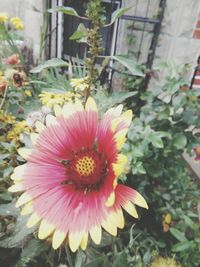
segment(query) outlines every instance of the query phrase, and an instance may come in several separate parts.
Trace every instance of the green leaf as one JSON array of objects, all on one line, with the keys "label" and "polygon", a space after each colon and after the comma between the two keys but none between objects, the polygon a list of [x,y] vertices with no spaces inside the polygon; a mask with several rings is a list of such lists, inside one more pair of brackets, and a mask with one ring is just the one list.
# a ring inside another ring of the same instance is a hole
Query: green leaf
[{"label": "green leaf", "polygon": [[14,168],[11,166],[7,167],[9,168],[4,169],[3,174],[4,179],[5,178],[9,176],[13,171]]},{"label": "green leaf", "polygon": [[135,162],[137,163],[133,165],[132,169],[132,173],[133,175],[136,174],[146,174],[146,171],[144,167],[143,166],[142,162]]},{"label": "green leaf", "polygon": [[84,253],[82,251],[78,251],[76,256],[75,263],[75,267],[81,267],[84,259],[85,257]]},{"label": "green leaf", "polygon": [[120,63],[130,71],[133,75],[143,77],[145,76],[143,72],[140,70],[139,66],[134,59],[128,58],[126,57],[128,56],[120,55],[114,55],[116,56],[112,56],[112,58]]},{"label": "green leaf", "polygon": [[[20,258],[17,262],[14,267],[29,266],[28,263],[36,257],[44,253],[48,248],[48,246],[43,242],[39,240],[33,239],[31,239],[24,247],[20,256]],[[23,264],[25,263],[26,265]]]},{"label": "green leaf", "polygon": [[69,39],[72,40],[77,40],[78,43],[86,43],[87,41],[87,33],[88,33],[86,28],[83,23],[80,23],[76,31],[71,35]]},{"label": "green leaf", "polygon": [[190,248],[191,246],[191,242],[187,241],[183,242],[180,242],[173,246],[172,249],[173,252],[181,252],[186,250]]},{"label": "green leaf", "polygon": [[177,133],[172,141],[173,145],[174,146],[178,149],[184,149],[187,144],[187,139],[183,134],[179,133],[178,134]]},{"label": "green leaf", "polygon": [[184,242],[182,241],[187,241],[187,240],[184,233],[175,228],[171,227],[170,228],[170,233],[179,241]]},{"label": "green leaf", "polygon": [[0,200],[9,201],[9,202],[12,201],[12,195],[8,194],[10,193],[4,192],[6,193],[0,193]]},{"label": "green leaf", "polygon": [[35,227],[30,228],[30,229],[26,227],[27,219],[28,218],[19,216],[17,220],[17,221],[14,232],[8,237],[0,241],[0,246],[7,248],[20,247],[22,243],[27,237],[29,235],[35,231]]},{"label": "green leaf", "polygon": [[121,8],[114,11],[111,18],[111,22],[110,25],[111,25],[119,18],[124,14],[131,8],[129,7],[123,7],[125,8]]},{"label": "green leaf", "polygon": [[14,204],[15,203],[10,203],[8,204],[4,204],[0,205],[0,216],[12,216],[17,217],[19,214],[19,209],[16,208]]},{"label": "green leaf", "polygon": [[67,67],[69,64],[66,62],[58,58],[53,58],[49,60],[48,60],[45,62],[32,69],[30,72],[33,73],[38,73],[45,69],[51,68],[62,67]]},{"label": "green leaf", "polygon": [[189,216],[183,215],[184,220],[186,225],[192,229],[195,229],[196,225],[194,221],[192,221],[192,220]]},{"label": "green leaf", "polygon": [[57,6],[57,7],[49,9],[48,12],[50,13],[59,12],[69,15],[73,16],[80,17],[76,11],[76,10],[71,7]]},{"label": "green leaf", "polygon": [[125,251],[122,251],[116,254],[115,255],[114,262],[114,266],[117,267],[128,266],[127,255]]},{"label": "green leaf", "polygon": [[156,132],[152,132],[149,137],[150,137],[151,141],[153,146],[157,148],[163,148],[164,146],[164,145],[159,133],[157,134]]},{"label": "green leaf", "polygon": [[127,99],[128,98],[137,94],[137,92],[116,92],[108,95],[108,93],[104,90],[98,90],[98,91],[94,96],[94,97],[97,102],[99,106],[99,110],[103,113],[104,112],[108,109],[112,107],[117,104],[121,103]]},{"label": "green leaf", "polygon": [[156,137],[154,139],[153,137],[152,144],[153,146],[157,148],[163,148],[164,146],[163,141],[160,139],[162,138]]}]

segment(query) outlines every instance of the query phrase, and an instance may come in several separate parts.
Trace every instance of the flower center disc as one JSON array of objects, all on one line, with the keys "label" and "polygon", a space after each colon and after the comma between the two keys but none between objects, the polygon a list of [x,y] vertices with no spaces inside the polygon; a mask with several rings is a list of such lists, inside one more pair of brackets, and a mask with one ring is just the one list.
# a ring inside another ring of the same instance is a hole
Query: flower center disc
[{"label": "flower center disc", "polygon": [[86,156],[82,157],[84,158],[78,160],[75,166],[76,166],[76,169],[79,174],[83,176],[87,176],[93,174],[94,172],[94,170],[96,166],[95,167],[95,162],[92,157]]},{"label": "flower center disc", "polygon": [[105,177],[107,167],[107,163],[105,161],[103,156],[101,155],[96,151],[90,150],[92,151],[83,151],[79,152],[73,156],[73,157],[69,162],[67,166],[67,175],[69,178],[68,182],[74,184],[78,187],[83,188],[95,188],[97,189],[103,181],[104,175]]}]

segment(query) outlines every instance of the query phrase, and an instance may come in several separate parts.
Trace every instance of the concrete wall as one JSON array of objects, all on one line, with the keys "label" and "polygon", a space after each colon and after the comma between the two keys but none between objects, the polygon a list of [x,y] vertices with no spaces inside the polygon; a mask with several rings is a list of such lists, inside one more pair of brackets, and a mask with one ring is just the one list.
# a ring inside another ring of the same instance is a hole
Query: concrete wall
[{"label": "concrete wall", "polygon": [[[155,64],[161,61],[170,60],[174,60],[177,64],[186,63],[196,64],[197,59],[200,54],[200,0],[167,0],[167,3],[164,18],[156,52]],[[123,6],[133,6],[133,8],[129,10],[128,15],[147,16],[150,18],[154,18],[158,9],[159,0],[154,0],[150,1],[151,5],[147,13],[146,8],[148,1],[144,0],[140,0],[136,8],[137,0],[123,0]],[[127,28],[128,23],[121,20],[119,30],[119,36],[117,48],[117,53],[127,53],[128,49],[126,44]],[[150,44],[151,34],[146,32],[143,37],[142,54],[140,57],[140,62],[144,61],[148,49]],[[137,42],[141,36],[141,32],[132,31],[136,38],[136,43],[132,48],[137,50],[139,44]]]},{"label": "concrete wall", "polygon": [[44,9],[45,4],[45,0],[0,0],[0,12],[5,12],[9,14],[9,16],[17,16],[21,18],[23,20],[25,27],[24,31],[22,31],[23,37],[24,35],[25,42],[29,47],[33,48],[33,53],[35,58],[38,58],[39,54],[40,46],[40,27],[42,24],[42,19],[43,17],[41,12],[34,11],[34,7],[38,9],[39,11],[43,11]]},{"label": "concrete wall", "polygon": [[200,35],[199,38],[195,38],[195,33],[198,19],[200,18],[200,0],[167,0],[167,6],[163,23],[162,31],[159,40],[159,44],[156,55],[157,57],[156,61],[161,59],[174,60],[178,63],[187,63],[196,64],[197,59],[200,54]]}]

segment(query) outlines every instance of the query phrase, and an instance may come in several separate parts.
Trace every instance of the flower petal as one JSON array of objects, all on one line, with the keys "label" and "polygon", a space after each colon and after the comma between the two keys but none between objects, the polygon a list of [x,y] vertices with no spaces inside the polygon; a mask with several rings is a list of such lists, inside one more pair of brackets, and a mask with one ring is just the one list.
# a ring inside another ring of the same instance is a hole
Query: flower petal
[{"label": "flower petal", "polygon": [[97,112],[98,110],[97,111],[97,106],[95,101],[92,97],[88,97],[87,101],[85,105],[85,110],[88,111],[93,111]]},{"label": "flower petal", "polygon": [[55,112],[56,117],[63,115],[63,109],[57,104],[55,104],[53,108],[54,110],[54,114]]},{"label": "flower petal", "polygon": [[41,239],[46,239],[55,229],[55,225],[51,224],[44,220],[42,220],[39,227],[38,238]]},{"label": "flower petal", "polygon": [[27,204],[25,204],[20,213],[22,214],[20,215],[27,215],[31,213],[33,213],[34,210],[33,207],[32,201],[28,202]]},{"label": "flower petal", "polygon": [[81,244],[80,245],[82,250],[86,250],[88,241],[88,232],[85,232],[83,235],[81,242]]},{"label": "flower petal", "polygon": [[38,133],[40,133],[46,128],[44,124],[39,121],[36,121],[35,126]]},{"label": "flower petal", "polygon": [[108,207],[110,207],[114,205],[115,199],[115,192],[114,191],[112,192],[111,193],[106,201],[105,205]]},{"label": "flower petal", "polygon": [[33,153],[33,149],[25,148],[19,148],[18,150],[18,154],[23,158],[27,160],[28,160],[29,156]]},{"label": "flower petal", "polygon": [[71,248],[72,252],[75,252],[78,248],[82,240],[84,233],[85,232],[69,232],[68,238],[69,242],[70,250]]},{"label": "flower petal", "polygon": [[30,228],[37,224],[38,224],[41,219],[40,215],[39,217],[37,213],[33,213],[28,220],[27,225],[28,228]]},{"label": "flower petal", "polygon": [[100,226],[95,226],[91,228],[89,232],[90,232],[90,235],[95,244],[98,244],[96,245],[100,244],[101,240],[102,232],[102,230]]},{"label": "flower petal", "polygon": [[59,248],[64,241],[66,237],[67,234],[66,233],[59,230],[56,230],[53,235],[52,244],[53,249],[55,249]]}]

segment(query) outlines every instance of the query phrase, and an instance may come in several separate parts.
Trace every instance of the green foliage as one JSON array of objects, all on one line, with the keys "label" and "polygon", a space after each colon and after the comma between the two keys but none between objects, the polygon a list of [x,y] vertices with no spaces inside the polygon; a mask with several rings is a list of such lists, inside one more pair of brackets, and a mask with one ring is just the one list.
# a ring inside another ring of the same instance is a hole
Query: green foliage
[{"label": "green foliage", "polygon": [[75,16],[76,17],[80,17],[76,11],[76,10],[70,7],[58,6],[54,8],[48,10],[50,13],[59,12],[63,13],[67,15]]},{"label": "green foliage", "polygon": [[132,59],[131,59],[126,56],[122,55],[114,55],[116,56],[111,57],[115,60],[119,62],[125,67],[135,76],[144,77],[144,73],[141,70],[139,66],[132,57]]},{"label": "green foliage", "polygon": [[45,69],[60,67],[67,67],[68,65],[68,63],[58,58],[53,58],[49,60],[48,60],[34,68],[29,72],[34,73],[38,73]]},{"label": "green foliage", "polygon": [[[106,89],[106,85],[100,87],[98,79],[102,70],[108,63],[107,57],[100,68],[95,65],[97,58],[102,51],[100,29],[105,26],[105,12],[100,0],[95,0],[88,3],[85,19],[90,19],[93,25],[92,29],[87,29],[83,24],[79,25],[77,31],[71,36],[71,40],[88,41],[90,58],[85,62],[77,60],[67,62],[59,59],[50,59],[33,69],[27,79],[29,83],[28,88],[31,92],[31,96],[26,96],[27,84],[19,88],[11,84],[2,105],[5,112],[16,116],[13,122],[2,121],[1,130],[7,135],[15,120],[20,121],[25,120],[30,112],[42,107],[37,98],[42,90],[54,93],[65,93],[71,90],[70,80],[73,76],[83,78],[90,75],[90,85],[95,85],[92,91],[102,114],[112,106],[123,103],[127,109],[132,108],[134,113],[134,118],[128,133],[127,141],[122,152],[129,157],[126,177],[120,177],[121,183],[125,180],[132,187],[137,189],[147,200],[150,210],[143,213],[139,211],[140,221],[136,222],[126,214],[126,229],[119,230],[117,238],[113,238],[104,232],[100,246],[90,244],[86,252],[80,251],[76,254],[72,254],[69,261],[69,252],[63,248],[58,252],[54,252],[47,242],[38,241],[35,228],[27,229],[26,224],[26,218],[19,216],[19,210],[14,207],[17,195],[8,193],[7,189],[11,183],[10,178],[13,168],[24,161],[17,153],[17,148],[25,143],[29,144],[30,137],[28,132],[12,141],[1,139],[0,146],[0,220],[0,266],[13,267],[56,267],[61,263],[72,263],[76,267],[100,267],[104,266],[113,267],[129,266],[140,267],[147,266],[156,255],[166,255],[177,258],[186,267],[198,267],[200,263],[200,240],[199,236],[200,226],[200,209],[199,188],[193,174],[189,171],[182,155],[185,151],[191,154],[192,149],[199,144],[200,135],[197,130],[200,126],[200,105],[198,95],[195,91],[181,89],[187,82],[184,77],[187,67],[176,67],[167,62],[159,65],[156,71],[164,70],[168,74],[158,85],[145,91],[141,87],[145,70],[144,66],[138,66],[135,61],[127,57],[120,55],[112,57],[136,77],[125,76],[126,91],[109,94]],[[69,7],[56,7],[49,12],[59,12],[76,17],[80,17],[74,9]],[[127,11],[126,7],[112,13],[111,24]],[[171,214],[172,220],[166,223],[164,218],[166,214]],[[62,73],[60,67],[67,67],[67,71]],[[163,226],[167,223],[167,231]]]},{"label": "green foliage", "polygon": [[110,22],[111,25],[119,18],[127,12],[130,8],[131,7],[123,7],[125,8],[121,8],[114,11],[111,17],[111,24]]}]

